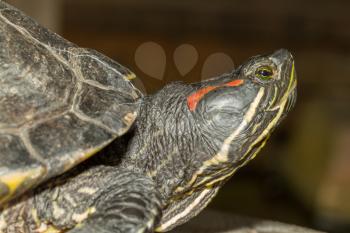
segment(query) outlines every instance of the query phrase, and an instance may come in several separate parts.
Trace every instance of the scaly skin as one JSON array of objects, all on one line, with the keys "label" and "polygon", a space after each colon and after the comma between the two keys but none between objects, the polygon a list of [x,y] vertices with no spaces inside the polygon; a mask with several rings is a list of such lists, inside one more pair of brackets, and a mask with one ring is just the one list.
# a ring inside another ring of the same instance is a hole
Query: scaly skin
[{"label": "scaly skin", "polygon": [[[130,143],[130,148],[122,157],[122,162],[114,161],[114,154],[97,156],[68,173],[35,190],[23,200],[14,202],[13,206],[5,210],[2,214],[3,221],[6,222],[8,232],[24,232],[47,231],[51,225],[60,230],[69,230],[84,220],[97,208],[96,201],[100,199],[102,194],[126,193],[124,183],[135,183],[138,176],[150,185],[141,185],[140,188],[148,188],[155,192],[146,192],[156,194],[158,198],[151,198],[144,204],[151,203],[155,200],[154,206],[149,206],[145,209],[151,210],[155,209],[156,213],[171,199],[176,188],[182,183],[190,179],[190,175],[182,169],[177,169],[172,166],[183,167],[190,166],[196,162],[196,157],[191,157],[191,153],[195,150],[194,145],[200,145],[204,148],[210,148],[202,138],[198,137],[199,133],[189,112],[184,112],[180,110],[186,108],[185,96],[194,90],[191,86],[180,84],[174,84],[168,86],[153,97],[146,97],[142,104],[139,117],[132,132],[133,138]],[[172,152],[168,155],[159,151],[162,145],[168,146],[162,150]],[[126,142],[115,142],[111,147],[119,145]],[[183,128],[178,131],[171,128],[177,126]],[[161,129],[164,119],[168,119],[165,126]],[[175,89],[179,91],[176,93],[169,93]],[[142,194],[145,190],[137,190]],[[195,143],[186,143],[191,140]],[[113,151],[112,147],[106,150]],[[159,217],[154,221],[159,222]],[[158,106],[158,109],[151,106]],[[180,151],[189,153],[180,153]],[[113,165],[108,166],[103,164]]]}]

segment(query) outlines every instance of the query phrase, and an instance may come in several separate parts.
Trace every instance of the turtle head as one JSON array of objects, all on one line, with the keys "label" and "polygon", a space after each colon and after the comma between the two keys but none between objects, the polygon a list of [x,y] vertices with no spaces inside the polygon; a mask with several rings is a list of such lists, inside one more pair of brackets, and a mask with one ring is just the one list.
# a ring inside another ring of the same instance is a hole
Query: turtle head
[{"label": "turtle head", "polygon": [[191,114],[201,141],[194,146],[195,150],[191,153],[193,161],[191,168],[186,170],[191,174],[175,191],[175,199],[165,211],[160,226],[159,230],[168,230],[186,221],[197,214],[206,206],[226,180],[232,176],[236,170],[243,166],[255,156],[264,145],[270,134],[291,109],[294,105],[296,97],[296,77],[293,58],[287,50],[279,50],[271,54],[253,57],[231,73],[203,82],[192,85],[193,89],[186,97],[186,105]]},{"label": "turtle head", "polygon": [[232,174],[232,167],[237,168],[255,156],[255,155],[264,144],[270,134],[291,109],[294,105],[296,98],[296,77],[293,58],[287,50],[278,50],[272,54],[261,56],[257,56],[250,59],[236,70],[229,74],[211,80],[200,85],[187,99],[188,108],[192,112],[196,122],[204,138],[210,139],[214,153],[211,153],[210,157],[205,160],[200,170],[204,170],[212,165],[228,167]]}]

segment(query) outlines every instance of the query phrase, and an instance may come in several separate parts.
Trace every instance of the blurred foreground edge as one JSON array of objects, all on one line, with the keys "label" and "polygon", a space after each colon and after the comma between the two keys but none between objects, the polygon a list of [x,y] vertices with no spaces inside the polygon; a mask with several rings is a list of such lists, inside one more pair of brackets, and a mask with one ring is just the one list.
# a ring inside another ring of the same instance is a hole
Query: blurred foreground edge
[{"label": "blurred foreground edge", "polygon": [[322,232],[293,225],[266,220],[262,220],[238,216],[211,210],[205,210],[194,219],[170,232],[171,233],[322,233]]}]

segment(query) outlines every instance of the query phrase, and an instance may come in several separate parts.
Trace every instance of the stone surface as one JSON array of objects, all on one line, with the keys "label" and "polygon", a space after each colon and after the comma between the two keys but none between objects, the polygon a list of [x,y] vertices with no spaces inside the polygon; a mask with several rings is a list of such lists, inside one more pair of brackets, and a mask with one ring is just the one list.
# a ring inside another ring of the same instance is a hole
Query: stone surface
[{"label": "stone surface", "polygon": [[210,210],[206,210],[194,219],[170,232],[171,233],[322,233],[322,232],[309,229],[293,225],[282,223],[266,220],[261,220],[237,216],[226,213],[222,213]]}]

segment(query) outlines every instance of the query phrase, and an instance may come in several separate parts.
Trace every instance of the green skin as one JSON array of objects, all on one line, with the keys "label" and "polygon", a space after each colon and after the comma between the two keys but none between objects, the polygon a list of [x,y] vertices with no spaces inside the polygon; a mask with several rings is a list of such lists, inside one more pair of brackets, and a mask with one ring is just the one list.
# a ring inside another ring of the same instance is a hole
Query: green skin
[{"label": "green skin", "polygon": [[[140,103],[140,112],[135,124],[129,135],[121,138],[102,153],[64,175],[34,190],[29,196],[11,203],[0,215],[0,228],[5,232],[48,232],[54,229],[58,232],[80,233],[101,232],[105,233],[120,232],[141,232],[166,231],[189,220],[200,212],[216,194],[218,190],[233,173],[253,158],[264,145],[270,134],[291,109],[296,99],[296,81],[293,58],[287,50],[280,50],[270,55],[253,57],[233,72],[208,81],[188,85],[181,83],[170,84],[154,95],[145,97]],[[122,156],[113,156],[114,153],[122,153]],[[128,148],[118,148],[125,144]]]}]

